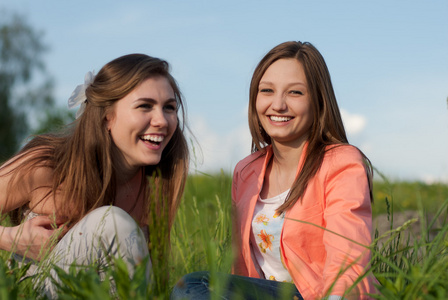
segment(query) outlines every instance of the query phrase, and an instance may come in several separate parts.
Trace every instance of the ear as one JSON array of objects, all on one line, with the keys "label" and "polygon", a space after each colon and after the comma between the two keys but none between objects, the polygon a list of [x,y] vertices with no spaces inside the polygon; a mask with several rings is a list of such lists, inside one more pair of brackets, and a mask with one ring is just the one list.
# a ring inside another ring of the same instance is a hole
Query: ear
[{"label": "ear", "polygon": [[106,125],[106,129],[110,132],[112,126],[115,120],[115,116],[114,116],[113,112],[109,112],[108,114],[107,112],[105,119],[106,119],[105,121]]}]

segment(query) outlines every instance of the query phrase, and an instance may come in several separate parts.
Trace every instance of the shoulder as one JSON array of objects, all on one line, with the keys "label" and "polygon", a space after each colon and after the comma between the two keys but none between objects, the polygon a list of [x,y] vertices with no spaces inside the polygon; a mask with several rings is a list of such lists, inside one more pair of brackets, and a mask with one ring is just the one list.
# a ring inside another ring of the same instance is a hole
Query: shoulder
[{"label": "shoulder", "polygon": [[235,168],[235,172],[239,172],[243,170],[251,165],[255,162],[259,161],[263,162],[265,156],[267,152],[266,150],[261,150],[263,151],[258,151],[251,154],[247,156],[243,159],[238,162]]},{"label": "shoulder", "polygon": [[38,152],[31,152],[25,151],[12,158],[0,167],[0,190],[2,193],[0,196],[0,203],[3,207],[4,212],[10,211],[25,204],[33,199],[35,194],[43,190],[41,187],[51,186],[51,181],[53,174],[53,169],[49,168],[47,162],[41,159]]},{"label": "shoulder", "polygon": [[339,165],[356,164],[365,164],[366,158],[362,152],[356,147],[348,144],[341,144],[339,145],[332,145],[327,147],[326,150],[322,166],[331,166],[331,165],[335,166]]},{"label": "shoulder", "polygon": [[5,176],[9,179],[14,178],[24,183],[29,182],[37,183],[37,187],[43,182],[48,183],[48,178],[52,178],[54,170],[51,166],[53,165],[50,159],[52,154],[48,147],[34,147],[20,152],[15,156],[13,157],[0,167],[0,176]]},{"label": "shoulder", "polygon": [[332,145],[327,147],[326,151],[321,167],[320,174],[327,174],[337,172],[341,172],[354,169],[358,169],[364,173],[367,171],[369,163],[367,159],[361,151],[357,147],[347,144],[342,144],[338,145]]},{"label": "shoulder", "polygon": [[234,170],[232,184],[234,192],[238,188],[239,184],[244,182],[246,183],[254,181],[252,180],[257,180],[259,175],[263,168],[265,161],[266,156],[268,151],[264,149],[263,150],[255,152],[249,155],[237,163]]},{"label": "shoulder", "polygon": [[328,146],[319,172],[319,175],[325,182],[329,180],[336,179],[347,178],[355,176],[360,178],[371,177],[371,170],[370,163],[363,153],[356,147],[348,144]]},{"label": "shoulder", "polygon": [[352,145],[348,144],[338,144],[340,145],[335,145],[327,146],[326,151],[325,158],[334,159],[349,159],[347,160],[356,159],[362,159],[363,156],[360,150],[356,147]]}]

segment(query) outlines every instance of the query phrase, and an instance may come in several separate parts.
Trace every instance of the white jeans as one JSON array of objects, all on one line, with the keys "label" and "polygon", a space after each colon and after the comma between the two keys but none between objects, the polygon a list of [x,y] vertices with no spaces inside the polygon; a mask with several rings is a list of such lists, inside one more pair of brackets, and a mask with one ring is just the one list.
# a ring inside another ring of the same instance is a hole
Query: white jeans
[{"label": "white jeans", "polygon": [[54,280],[58,281],[58,277],[51,265],[55,265],[64,270],[68,271],[71,265],[81,266],[90,266],[94,265],[98,267],[100,276],[104,277],[102,269],[109,266],[111,261],[110,258],[121,258],[126,264],[128,268],[129,274],[132,278],[136,265],[140,264],[147,257],[146,278],[149,282],[151,267],[151,263],[149,257],[148,247],[142,231],[133,218],[122,209],[114,206],[105,206],[96,209],[89,213],[67,232],[54,248],[47,259],[32,271],[36,276],[35,284],[37,288],[42,288],[42,292],[46,294],[49,298],[57,298],[56,288],[50,277],[39,280],[39,274],[48,268],[50,273]]}]

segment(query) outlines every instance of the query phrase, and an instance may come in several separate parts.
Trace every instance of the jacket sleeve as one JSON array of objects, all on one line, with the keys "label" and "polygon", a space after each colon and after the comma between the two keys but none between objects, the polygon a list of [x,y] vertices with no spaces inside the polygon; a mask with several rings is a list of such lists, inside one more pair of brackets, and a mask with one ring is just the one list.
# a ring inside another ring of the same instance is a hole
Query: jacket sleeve
[{"label": "jacket sleeve", "polygon": [[[357,148],[349,146],[342,146],[331,149],[326,155],[322,168],[325,197],[324,219],[326,230],[323,237],[323,241],[327,254],[323,271],[325,291],[332,295],[342,295],[366,270],[370,257],[370,252],[368,248],[371,243],[371,231],[372,227],[371,214],[371,202],[369,190],[369,183],[363,157]],[[354,297],[358,299],[366,297],[367,293],[373,293],[373,286],[370,278],[365,277],[352,291],[346,298]]]}]

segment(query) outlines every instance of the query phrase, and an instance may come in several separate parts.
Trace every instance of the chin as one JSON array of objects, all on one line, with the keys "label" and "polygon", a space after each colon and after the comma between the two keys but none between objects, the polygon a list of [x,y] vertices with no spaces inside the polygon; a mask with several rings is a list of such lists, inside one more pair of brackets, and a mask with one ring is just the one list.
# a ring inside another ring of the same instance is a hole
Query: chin
[{"label": "chin", "polygon": [[148,160],[144,162],[144,166],[152,166],[156,165],[160,163],[161,159],[160,158],[158,159],[154,159]]}]

